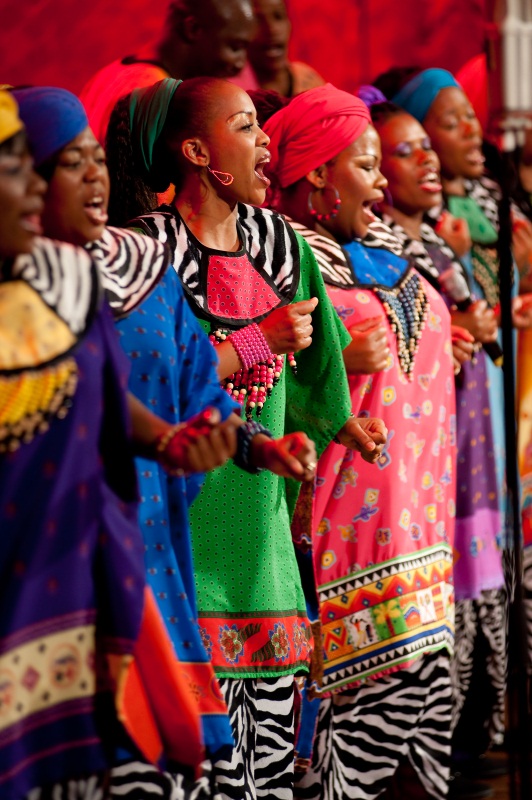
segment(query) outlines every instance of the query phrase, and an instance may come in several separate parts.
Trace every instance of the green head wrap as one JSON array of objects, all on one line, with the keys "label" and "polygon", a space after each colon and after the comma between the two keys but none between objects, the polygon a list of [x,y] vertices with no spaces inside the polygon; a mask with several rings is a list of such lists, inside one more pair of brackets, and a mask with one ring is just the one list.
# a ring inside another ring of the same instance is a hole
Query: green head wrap
[{"label": "green head wrap", "polygon": [[176,90],[183,81],[170,78],[166,78],[148,87],[136,89],[131,93],[129,109],[129,120],[130,130],[147,173],[149,174],[153,163],[153,153],[155,145],[164,127],[170,103]]}]

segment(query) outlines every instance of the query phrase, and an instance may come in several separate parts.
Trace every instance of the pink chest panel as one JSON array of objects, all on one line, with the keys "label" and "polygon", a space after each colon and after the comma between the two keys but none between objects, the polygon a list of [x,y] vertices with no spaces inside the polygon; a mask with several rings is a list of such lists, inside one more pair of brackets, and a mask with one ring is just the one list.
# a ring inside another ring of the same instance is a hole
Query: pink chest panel
[{"label": "pink chest panel", "polygon": [[236,319],[253,318],[266,313],[279,305],[279,299],[275,293],[253,267],[246,254],[239,256],[210,256],[207,283],[207,295],[208,311],[216,316]]}]

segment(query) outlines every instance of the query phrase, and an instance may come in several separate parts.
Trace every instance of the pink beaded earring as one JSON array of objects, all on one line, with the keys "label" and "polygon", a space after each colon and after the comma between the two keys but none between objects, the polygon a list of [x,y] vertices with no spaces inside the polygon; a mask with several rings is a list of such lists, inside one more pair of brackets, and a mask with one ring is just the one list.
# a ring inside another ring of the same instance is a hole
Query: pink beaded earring
[{"label": "pink beaded earring", "polygon": [[[328,184],[322,189],[312,189],[309,194],[308,199],[308,209],[310,214],[318,221],[328,221],[335,218],[338,214],[341,203],[341,199],[337,188],[332,184]],[[312,198],[314,193],[319,190],[325,194],[328,187],[334,192],[334,200],[332,209],[328,213],[324,214],[318,213],[313,206]]]},{"label": "pink beaded earring", "polygon": [[231,185],[234,180],[234,176],[230,173],[216,170],[213,170],[208,164],[207,167],[208,170],[222,185],[227,186]]}]

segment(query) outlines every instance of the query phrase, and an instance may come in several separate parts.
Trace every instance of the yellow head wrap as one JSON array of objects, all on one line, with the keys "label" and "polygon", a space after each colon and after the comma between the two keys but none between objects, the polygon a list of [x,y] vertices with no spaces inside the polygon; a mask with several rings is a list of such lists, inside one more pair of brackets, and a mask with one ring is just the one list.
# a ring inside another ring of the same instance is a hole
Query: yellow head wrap
[{"label": "yellow head wrap", "polygon": [[23,130],[23,124],[18,115],[18,107],[16,102],[10,93],[0,89],[0,144],[6,141],[19,132]]}]

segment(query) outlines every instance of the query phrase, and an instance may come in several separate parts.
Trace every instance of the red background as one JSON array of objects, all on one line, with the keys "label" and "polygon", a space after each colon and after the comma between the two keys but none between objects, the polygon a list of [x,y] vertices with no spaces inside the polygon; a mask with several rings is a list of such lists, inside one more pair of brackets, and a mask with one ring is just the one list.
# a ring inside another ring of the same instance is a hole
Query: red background
[{"label": "red background", "polygon": [[[293,21],[292,56],[311,64],[327,79],[344,89],[351,90],[393,65],[443,66],[453,71],[482,49],[484,0],[289,0],[290,13]],[[25,83],[60,85],[77,92],[95,70],[117,57],[132,53],[138,44],[153,36],[164,18],[165,0],[36,0],[0,0],[0,83],[20,84]]]}]

